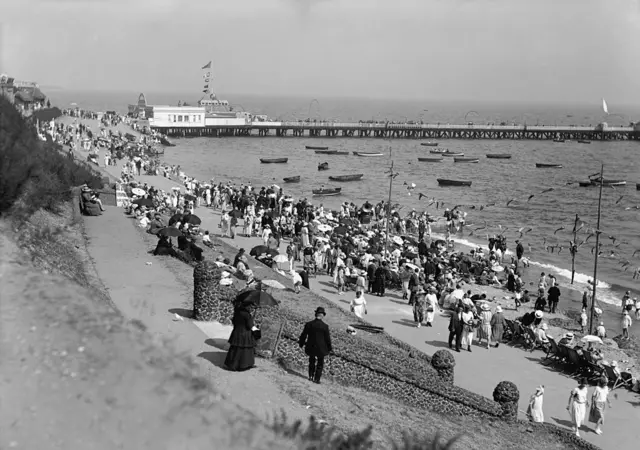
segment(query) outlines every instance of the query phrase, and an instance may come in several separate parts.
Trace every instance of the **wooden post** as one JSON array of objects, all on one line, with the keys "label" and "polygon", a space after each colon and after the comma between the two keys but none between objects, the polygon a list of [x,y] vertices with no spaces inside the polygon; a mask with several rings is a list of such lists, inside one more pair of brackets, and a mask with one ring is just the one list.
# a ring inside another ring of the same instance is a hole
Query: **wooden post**
[{"label": "wooden post", "polygon": [[571,249],[570,249],[572,257],[572,263],[571,282],[572,286],[574,284],[575,268],[575,258],[577,251],[578,247],[577,242],[577,226],[579,219],[578,213],[577,215],[576,213],[575,224],[574,222],[573,233],[573,245]]},{"label": "wooden post", "polygon": [[593,322],[595,311],[596,296],[597,278],[597,270],[599,247],[599,243],[601,231],[600,232],[601,210],[601,203],[602,197],[603,183],[604,163],[601,167],[600,178],[599,198],[598,205],[598,211],[596,233],[596,243],[594,263],[593,289],[589,329],[589,334],[593,334]]}]

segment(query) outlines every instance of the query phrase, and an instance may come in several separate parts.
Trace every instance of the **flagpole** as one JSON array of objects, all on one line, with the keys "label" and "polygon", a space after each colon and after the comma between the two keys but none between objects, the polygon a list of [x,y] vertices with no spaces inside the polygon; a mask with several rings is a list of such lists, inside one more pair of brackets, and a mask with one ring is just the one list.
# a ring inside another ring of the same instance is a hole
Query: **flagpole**
[{"label": "flagpole", "polygon": [[385,258],[388,251],[389,229],[390,231],[391,208],[392,188],[394,175],[393,172],[394,164],[393,159],[391,163],[390,174],[389,176],[390,178],[389,192],[388,201],[386,219],[385,247]]},{"label": "flagpole", "polygon": [[597,271],[599,248],[599,243],[601,231],[600,232],[601,212],[601,206],[603,186],[604,163],[601,167],[600,178],[599,196],[598,205],[598,211],[596,231],[596,243],[594,263],[593,288],[592,295],[592,299],[590,319],[589,330],[589,334],[593,334],[593,323],[595,312],[596,297],[597,281]]},{"label": "flagpole", "polygon": [[578,247],[577,244],[577,227],[579,219],[578,213],[577,215],[576,213],[575,221],[573,229],[573,241],[571,249],[570,249],[572,257],[572,265],[571,282],[572,286],[574,283],[575,269],[575,259]]}]

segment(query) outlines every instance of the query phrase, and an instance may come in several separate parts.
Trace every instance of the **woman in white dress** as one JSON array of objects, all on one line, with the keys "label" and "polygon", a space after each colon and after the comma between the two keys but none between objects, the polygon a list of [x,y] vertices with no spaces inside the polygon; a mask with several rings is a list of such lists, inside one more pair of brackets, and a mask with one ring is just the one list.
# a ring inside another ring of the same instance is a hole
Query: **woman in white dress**
[{"label": "woman in white dress", "polygon": [[359,318],[363,318],[363,315],[367,314],[366,301],[361,291],[356,291],[356,297],[351,300],[350,307],[351,311]]},{"label": "woman in white dress", "polygon": [[433,327],[432,323],[435,317],[435,313],[439,308],[436,293],[435,287],[431,286],[428,289],[428,293],[426,296],[426,327]]},{"label": "woman in white dress", "polygon": [[309,238],[309,232],[308,225],[305,221],[301,230],[302,248],[306,248],[310,245]]},{"label": "woman in white dress", "polygon": [[530,397],[527,413],[531,421],[538,423],[544,422],[543,406],[544,386],[537,386],[536,392]]},{"label": "woman in white dress", "polygon": [[609,389],[607,385],[607,379],[602,378],[599,382],[599,384],[595,389],[591,397],[592,402],[589,417],[589,421],[596,424],[595,434],[602,434],[602,430],[601,428],[605,420],[605,406],[608,405],[611,409],[611,404],[608,397],[609,393]]},{"label": "woman in white dress", "polygon": [[586,409],[588,405],[587,396],[588,392],[587,385],[587,378],[581,378],[578,386],[571,391],[567,408],[572,422],[574,426],[573,430],[577,436],[580,436],[579,430],[585,419]]},{"label": "woman in white dress", "polygon": [[465,305],[465,311],[462,313],[463,329],[461,344],[462,346],[466,346],[468,351],[471,352],[471,346],[473,341],[474,333],[475,317],[469,305]]},{"label": "woman in white dress", "polygon": [[490,306],[486,303],[482,303],[480,317],[479,316],[480,324],[478,338],[479,344],[484,338],[487,342],[486,347],[489,350],[491,341],[491,332],[492,334],[491,324],[492,312],[491,314]]}]

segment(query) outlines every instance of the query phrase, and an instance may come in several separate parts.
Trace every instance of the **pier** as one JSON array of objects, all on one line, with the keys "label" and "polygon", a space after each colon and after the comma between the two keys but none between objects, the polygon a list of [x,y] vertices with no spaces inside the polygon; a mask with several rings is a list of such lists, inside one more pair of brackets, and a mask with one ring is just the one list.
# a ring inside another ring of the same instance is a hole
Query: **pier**
[{"label": "pier", "polygon": [[413,139],[502,140],[565,140],[622,141],[631,140],[640,141],[640,123],[627,127],[610,127],[605,124],[593,126],[502,125],[474,125],[387,123],[369,123],[365,122],[351,123],[321,122],[265,122],[253,121],[245,124],[231,125],[213,125],[199,126],[195,124],[185,123],[165,125],[151,124],[151,128],[171,137],[292,137]]}]

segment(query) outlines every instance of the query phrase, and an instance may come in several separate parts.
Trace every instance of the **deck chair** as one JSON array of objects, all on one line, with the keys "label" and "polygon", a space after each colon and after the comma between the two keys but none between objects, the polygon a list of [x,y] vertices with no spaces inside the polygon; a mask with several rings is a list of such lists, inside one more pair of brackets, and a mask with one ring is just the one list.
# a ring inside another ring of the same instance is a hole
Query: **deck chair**
[{"label": "deck chair", "polygon": [[612,366],[606,365],[604,367],[606,375],[609,381],[609,384],[613,384],[611,389],[614,390],[619,387],[624,386],[629,388],[633,388],[633,383],[631,377],[623,377],[624,374],[617,375],[614,370]]},{"label": "deck chair", "polygon": [[[558,363],[563,361],[562,353],[557,344],[554,338],[548,337],[550,344],[544,359],[542,360],[544,365],[548,365],[550,366]],[[546,361],[549,360],[548,364],[544,364],[544,361]]]},{"label": "deck chair", "polygon": [[576,378],[582,376],[584,371],[585,367],[584,361],[575,349],[567,347],[568,357],[568,361],[572,370],[570,376]]},{"label": "deck chair", "polygon": [[600,366],[594,361],[590,352],[587,351],[582,353],[586,364],[585,368],[588,376],[590,380],[596,380],[601,378],[605,372],[604,367]]},{"label": "deck chair", "polygon": [[535,333],[530,327],[526,327],[525,329],[524,327],[525,335],[525,348],[532,352],[539,346]]},{"label": "deck chair", "polygon": [[509,343],[515,347],[517,347],[526,343],[525,334],[524,328],[522,326],[519,322],[515,321],[514,323],[514,330],[513,334]]}]

